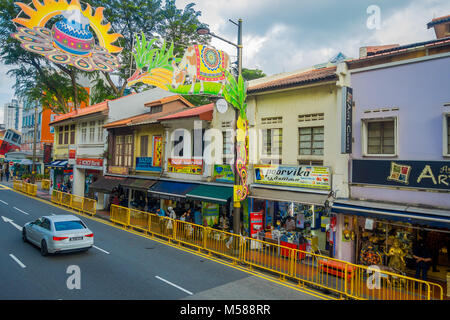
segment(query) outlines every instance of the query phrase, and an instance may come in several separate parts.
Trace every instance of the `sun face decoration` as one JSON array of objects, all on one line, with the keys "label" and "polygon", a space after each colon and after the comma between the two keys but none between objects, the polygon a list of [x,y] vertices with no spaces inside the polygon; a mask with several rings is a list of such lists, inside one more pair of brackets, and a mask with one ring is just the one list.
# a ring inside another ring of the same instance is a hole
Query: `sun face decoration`
[{"label": "sun face decoration", "polygon": [[[112,54],[121,52],[122,48],[112,44],[123,35],[109,32],[111,28],[111,23],[101,24],[104,18],[103,13],[104,7],[97,8],[94,13],[90,5],[86,3],[86,10],[82,9],[79,0],[73,0],[69,3],[65,0],[46,0],[42,3],[37,0],[33,0],[34,8],[22,3],[16,3],[29,18],[19,16],[11,21],[23,26],[17,28],[17,33],[12,33],[12,37],[20,41],[22,48],[28,51],[42,55],[54,63],[70,65],[84,71],[93,71],[97,70],[111,72],[120,67],[118,59]],[[49,30],[46,26],[50,19],[59,15],[63,16],[61,20],[56,22]]]}]

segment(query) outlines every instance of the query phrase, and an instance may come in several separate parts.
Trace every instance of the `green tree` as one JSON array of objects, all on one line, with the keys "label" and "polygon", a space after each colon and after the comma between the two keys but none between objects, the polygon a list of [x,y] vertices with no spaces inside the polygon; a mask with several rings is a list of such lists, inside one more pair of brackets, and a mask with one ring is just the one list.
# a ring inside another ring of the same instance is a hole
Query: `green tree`
[{"label": "green tree", "polygon": [[261,70],[257,69],[252,69],[242,68],[242,75],[244,79],[244,80],[248,81],[264,77],[267,75]]}]

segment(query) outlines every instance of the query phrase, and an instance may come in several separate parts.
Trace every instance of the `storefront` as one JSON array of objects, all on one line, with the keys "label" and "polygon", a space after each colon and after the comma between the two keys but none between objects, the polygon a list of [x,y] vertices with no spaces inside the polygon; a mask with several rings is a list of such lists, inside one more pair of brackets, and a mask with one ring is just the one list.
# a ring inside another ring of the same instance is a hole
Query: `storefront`
[{"label": "storefront", "polygon": [[91,185],[103,176],[103,159],[77,158],[75,163],[74,170],[75,181],[74,188],[74,194],[85,197],[91,198],[95,198],[95,191],[91,189]]},{"label": "storefront", "polygon": [[69,165],[68,160],[53,160],[50,164],[46,165],[50,170],[50,176],[51,186],[50,190],[54,189],[70,193],[72,192],[73,182],[74,181],[73,176],[73,166]]},{"label": "storefront", "polygon": [[331,188],[331,175],[328,167],[267,165],[255,165],[255,182],[250,187],[250,223],[249,234],[253,237],[257,237],[264,240],[329,256],[334,256],[336,239],[336,219],[328,206],[328,199]]},{"label": "storefront", "polygon": [[[233,194],[233,187],[212,185],[166,181],[157,181],[149,190],[150,197],[149,201],[152,212],[155,212],[158,207],[166,211],[169,207],[173,208],[178,219],[189,209],[191,210],[191,221],[196,224],[218,228],[229,231],[230,227],[230,201]],[[228,223],[223,219],[220,219],[220,216],[226,216]]]},{"label": "storefront", "polygon": [[450,213],[446,211],[390,204],[375,203],[368,201],[340,200],[333,203],[332,211],[340,216],[344,222],[344,228],[342,232],[342,242],[348,244],[351,251],[351,262],[364,265],[378,265],[387,267],[393,272],[415,276],[416,264],[413,256],[415,247],[423,243],[430,252],[432,259],[428,273],[430,279],[445,281],[447,271],[450,267],[450,258],[448,250],[450,238]]},{"label": "storefront", "polygon": [[90,184],[89,189],[92,192],[97,193],[97,210],[110,210],[110,206],[113,202],[113,198],[117,195],[117,204],[122,203],[122,205],[127,206],[128,202],[127,196],[121,185],[126,181],[125,177],[100,176],[97,180]]}]

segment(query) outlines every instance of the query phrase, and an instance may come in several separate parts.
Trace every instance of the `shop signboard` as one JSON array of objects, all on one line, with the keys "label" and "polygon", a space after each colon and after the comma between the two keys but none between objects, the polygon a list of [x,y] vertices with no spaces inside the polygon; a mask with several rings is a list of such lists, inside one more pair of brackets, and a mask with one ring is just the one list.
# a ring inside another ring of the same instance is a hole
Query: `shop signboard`
[{"label": "shop signboard", "polygon": [[199,175],[203,174],[203,160],[201,159],[186,159],[182,158],[178,159],[170,158],[168,160],[168,172],[177,173],[191,174],[195,174]]},{"label": "shop signboard", "polygon": [[393,186],[402,188],[415,188],[450,191],[450,161],[419,161],[397,160],[393,161],[387,160],[352,160],[352,184],[359,184]]},{"label": "shop signboard", "polygon": [[161,167],[156,167],[152,164],[154,164],[153,157],[136,157],[136,170],[139,171],[159,172],[161,172]]},{"label": "shop signboard", "polygon": [[263,231],[263,215],[264,217],[263,211],[259,211],[261,212],[251,212],[250,215],[250,233],[251,237],[255,238],[256,237],[258,232]]},{"label": "shop signboard", "polygon": [[261,184],[272,185],[317,189],[326,190],[331,190],[331,175],[329,167],[317,166],[295,166],[273,165],[254,165],[255,175],[255,183]]},{"label": "shop signboard", "polygon": [[353,101],[353,93],[352,88],[348,87],[342,87],[342,119],[341,128],[342,132],[341,133],[341,154],[352,154],[352,123]]},{"label": "shop signboard", "polygon": [[128,169],[127,167],[113,166],[109,166],[108,171],[112,174],[119,174],[124,175],[128,174]]},{"label": "shop signboard", "polygon": [[213,176],[216,182],[234,183],[234,179],[235,181],[233,170],[232,171],[231,165],[214,165],[214,169]]},{"label": "shop signboard", "polygon": [[219,220],[219,204],[209,203],[206,202],[202,202],[202,211],[203,219],[207,221],[206,222],[208,226],[212,227],[217,224],[218,224]]},{"label": "shop signboard", "polygon": [[68,155],[69,154],[68,160],[68,164],[70,165],[74,165],[76,162],[76,145],[69,145]]},{"label": "shop signboard", "polygon": [[97,167],[101,168],[103,165],[103,159],[95,159],[81,158],[77,158],[76,161],[76,165],[79,166],[93,167]]}]

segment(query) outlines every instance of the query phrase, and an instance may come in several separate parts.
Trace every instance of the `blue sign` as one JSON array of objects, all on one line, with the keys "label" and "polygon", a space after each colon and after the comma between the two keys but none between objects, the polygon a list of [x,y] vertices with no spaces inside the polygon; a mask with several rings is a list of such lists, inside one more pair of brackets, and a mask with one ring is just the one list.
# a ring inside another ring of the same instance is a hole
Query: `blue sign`
[{"label": "blue sign", "polygon": [[154,167],[153,164],[153,158],[151,157],[136,157],[136,170],[139,171],[146,171],[157,172],[161,172],[161,167]]}]

